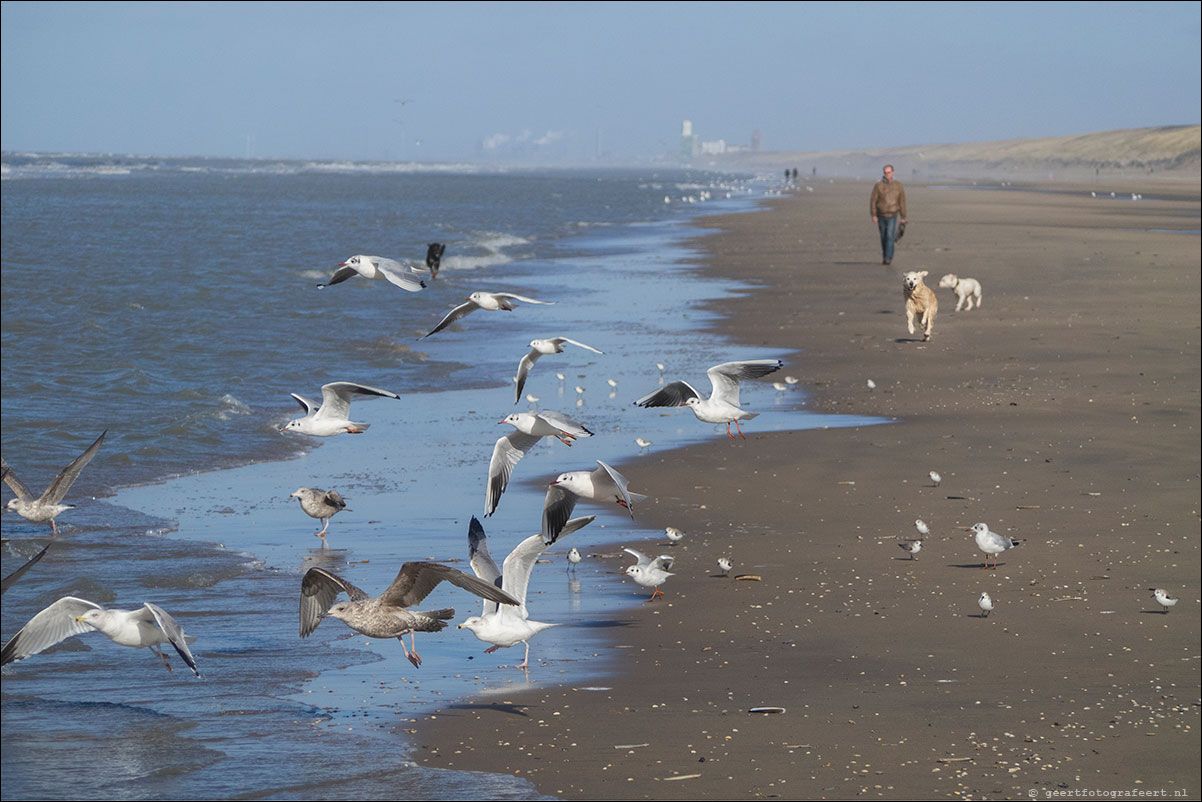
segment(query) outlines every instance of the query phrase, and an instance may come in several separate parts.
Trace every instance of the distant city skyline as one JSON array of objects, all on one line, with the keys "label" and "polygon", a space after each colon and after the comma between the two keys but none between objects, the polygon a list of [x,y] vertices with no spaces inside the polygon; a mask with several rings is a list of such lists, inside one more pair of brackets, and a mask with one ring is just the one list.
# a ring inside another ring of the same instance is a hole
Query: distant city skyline
[{"label": "distant city skyline", "polygon": [[807,151],[1053,136],[1126,128],[1197,123],[1202,119],[1199,3],[1115,3],[1099,8],[1084,3],[944,4],[928,3],[804,4],[644,3],[528,4],[55,3],[5,2],[0,9],[0,148],[13,150],[284,158],[570,163],[664,160],[678,156],[681,120],[691,120],[699,142],[750,147],[757,136],[764,151]]}]

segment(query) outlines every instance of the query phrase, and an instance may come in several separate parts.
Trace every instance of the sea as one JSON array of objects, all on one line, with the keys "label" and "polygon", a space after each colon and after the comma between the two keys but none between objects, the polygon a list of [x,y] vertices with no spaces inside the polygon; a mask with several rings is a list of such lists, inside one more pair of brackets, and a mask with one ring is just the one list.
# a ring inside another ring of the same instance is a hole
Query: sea
[{"label": "sea", "polygon": [[[103,431],[104,444],[73,486],[48,555],[5,594],[1,620],[6,640],[55,599],[71,595],[125,610],[156,602],[194,636],[199,679],[172,653],[169,673],[151,652],[120,647],[91,632],[3,668],[1,794],[6,799],[304,798],[540,799],[524,778],[418,766],[413,732],[423,717],[536,684],[602,688],[614,672],[615,612],[644,601],[643,589],[623,578],[613,552],[660,537],[619,508],[576,507],[598,520],[552,547],[530,581],[531,617],[560,624],[532,641],[530,671],[519,671],[521,646],[485,655],[486,644],[455,628],[417,638],[424,663],[415,669],[395,642],[374,642],[330,619],[305,640],[297,634],[300,578],[316,565],[378,594],[406,560],[437,560],[468,570],[466,529],[472,516],[482,516],[488,462],[505,414],[536,408],[561,410],[596,433],[571,448],[544,439],[518,466],[496,513],[483,521],[497,563],[517,542],[538,530],[547,482],[563,471],[622,464],[724,433],[681,409],[637,409],[631,401],[678,377],[707,390],[706,368],[735,359],[791,357],[801,343],[752,348],[711,335],[714,301],[751,287],[701,275],[696,254],[705,235],[689,221],[709,213],[752,213],[782,189],[777,178],[666,167],[631,169],[513,169],[343,161],[290,161],[6,152],[1,163],[0,430],[4,459],[36,495]],[[401,397],[354,401],[351,418],[371,424],[365,433],[320,439],[279,431],[299,410],[290,393],[316,399],[332,381],[351,381],[395,391]],[[757,432],[874,423],[875,419],[810,413],[801,392],[758,382],[743,391]],[[358,253],[422,265],[430,242],[446,243],[440,271],[419,294],[359,277],[322,289],[337,264]],[[7,576],[51,541],[48,528],[3,512],[3,574]],[[511,312],[476,312],[432,337],[421,336],[476,290],[516,293],[551,305],[520,304]],[[339,490],[349,506],[332,521],[326,546],[290,494],[301,486]],[[512,377],[531,339],[557,336],[590,344],[538,360],[517,404]],[[422,606],[458,608],[457,623],[478,610],[479,599],[444,583]],[[569,573],[563,553],[574,544],[588,556]]]}]

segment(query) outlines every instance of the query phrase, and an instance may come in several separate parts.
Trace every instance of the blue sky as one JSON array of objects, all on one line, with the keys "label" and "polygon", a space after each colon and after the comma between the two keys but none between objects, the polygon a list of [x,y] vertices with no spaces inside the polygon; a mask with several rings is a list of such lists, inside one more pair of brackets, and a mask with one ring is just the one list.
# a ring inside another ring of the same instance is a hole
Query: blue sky
[{"label": "blue sky", "polygon": [[746,144],[757,129],[767,150],[807,150],[989,140],[1197,122],[1202,118],[1202,4],[1188,3],[953,4],[949,3],[581,3],[565,4],[395,3],[4,3],[0,30],[0,148],[19,150],[309,158],[458,160],[521,157],[587,162],[600,152],[617,159],[652,158],[674,148],[685,118],[702,138]]}]

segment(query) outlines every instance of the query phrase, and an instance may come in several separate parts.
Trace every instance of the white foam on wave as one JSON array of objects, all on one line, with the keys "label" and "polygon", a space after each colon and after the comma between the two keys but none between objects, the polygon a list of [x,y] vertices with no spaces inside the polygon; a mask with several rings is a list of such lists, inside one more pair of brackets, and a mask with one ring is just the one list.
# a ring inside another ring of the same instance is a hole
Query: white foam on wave
[{"label": "white foam on wave", "polygon": [[481,232],[465,242],[450,241],[448,245],[448,254],[441,259],[440,270],[474,270],[508,263],[516,259],[516,255],[508,252],[530,243],[529,239],[514,235],[491,232]]}]

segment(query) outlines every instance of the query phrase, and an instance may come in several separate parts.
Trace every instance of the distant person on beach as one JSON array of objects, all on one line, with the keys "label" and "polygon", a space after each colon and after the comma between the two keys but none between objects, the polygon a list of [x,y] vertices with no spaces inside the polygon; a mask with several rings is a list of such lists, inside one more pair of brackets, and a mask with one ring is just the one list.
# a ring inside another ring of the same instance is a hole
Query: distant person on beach
[{"label": "distant person on beach", "polygon": [[881,242],[883,264],[890,265],[893,257],[898,224],[906,223],[906,203],[904,189],[899,181],[894,180],[894,166],[888,163],[883,169],[883,178],[874,185],[870,200],[870,214],[874,223],[878,225]]}]

